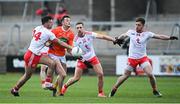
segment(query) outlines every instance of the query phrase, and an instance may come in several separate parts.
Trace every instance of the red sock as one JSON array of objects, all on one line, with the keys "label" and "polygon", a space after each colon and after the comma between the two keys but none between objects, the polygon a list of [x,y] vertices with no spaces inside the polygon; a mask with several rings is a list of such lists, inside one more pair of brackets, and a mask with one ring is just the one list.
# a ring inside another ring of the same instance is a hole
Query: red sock
[{"label": "red sock", "polygon": [[65,83],[64,87],[67,88],[67,85]]},{"label": "red sock", "polygon": [[103,93],[103,91],[101,90],[99,90],[99,93]]},{"label": "red sock", "polygon": [[45,80],[47,82],[51,82],[51,76],[47,76]]}]

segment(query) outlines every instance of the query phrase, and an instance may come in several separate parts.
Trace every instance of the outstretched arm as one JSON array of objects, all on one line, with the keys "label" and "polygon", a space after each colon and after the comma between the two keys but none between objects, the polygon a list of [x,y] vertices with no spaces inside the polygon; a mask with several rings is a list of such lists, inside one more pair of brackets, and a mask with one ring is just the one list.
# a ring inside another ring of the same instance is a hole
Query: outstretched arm
[{"label": "outstretched arm", "polygon": [[69,50],[73,49],[71,48],[73,47],[64,42],[56,38],[53,40],[52,41],[52,42],[57,43],[62,46],[68,49]]},{"label": "outstretched arm", "polygon": [[97,34],[96,38],[100,39],[104,39],[105,40],[114,42],[115,40],[115,39],[107,35]]},{"label": "outstretched arm", "polygon": [[170,36],[158,34],[155,34],[152,38],[164,40],[178,40],[178,37],[174,36]]}]

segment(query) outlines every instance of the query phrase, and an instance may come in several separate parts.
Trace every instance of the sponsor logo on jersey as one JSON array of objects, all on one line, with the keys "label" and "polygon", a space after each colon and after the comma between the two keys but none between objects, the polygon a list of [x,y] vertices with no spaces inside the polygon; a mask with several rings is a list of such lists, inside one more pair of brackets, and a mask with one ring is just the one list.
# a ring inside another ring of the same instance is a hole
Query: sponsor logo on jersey
[{"label": "sponsor logo on jersey", "polygon": [[59,40],[64,42],[67,43],[68,41],[69,40],[63,37],[61,38],[59,38]]}]

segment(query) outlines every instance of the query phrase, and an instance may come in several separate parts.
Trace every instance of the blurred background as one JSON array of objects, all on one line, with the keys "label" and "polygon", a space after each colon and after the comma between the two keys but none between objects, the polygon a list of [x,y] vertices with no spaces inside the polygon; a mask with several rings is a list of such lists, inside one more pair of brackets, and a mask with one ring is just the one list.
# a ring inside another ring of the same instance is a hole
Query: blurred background
[{"label": "blurred background", "polygon": [[[146,29],[151,31],[157,33],[176,36],[180,38],[180,0],[0,0],[0,56],[0,73],[13,72],[24,72],[24,66],[23,55],[29,45],[31,38],[31,33],[33,28],[41,24],[41,16],[47,15],[51,15],[54,19],[54,28],[57,24],[59,19],[63,16],[67,14],[71,16],[72,22],[72,28],[74,31],[74,24],[78,21],[83,21],[87,30],[101,33],[106,34],[113,37],[117,36],[125,32],[129,29],[134,29],[134,21],[136,17],[144,17],[146,21]],[[163,41],[159,40],[151,39],[147,47],[147,51],[151,58],[153,62],[153,71],[155,75],[166,75],[180,76],[180,40],[172,41]],[[127,51],[128,43],[123,47],[114,46],[112,43],[104,41],[99,40],[95,40],[94,45],[97,56],[99,57],[104,70],[105,75],[119,75],[123,73],[123,69],[126,65],[127,55]],[[68,72],[73,73],[76,60],[69,56],[67,58]],[[88,69],[86,73],[92,75],[96,74],[93,71]],[[144,75],[141,69],[142,68],[138,68],[139,74]]]}]

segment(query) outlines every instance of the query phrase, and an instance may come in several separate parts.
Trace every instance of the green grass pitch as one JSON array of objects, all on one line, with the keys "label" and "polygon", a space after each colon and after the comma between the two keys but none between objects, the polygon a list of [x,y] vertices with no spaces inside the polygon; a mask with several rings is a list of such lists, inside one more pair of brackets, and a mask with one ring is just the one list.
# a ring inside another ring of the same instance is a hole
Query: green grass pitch
[{"label": "green grass pitch", "polygon": [[[72,86],[69,87],[66,94],[62,97],[63,96],[51,97],[52,93],[51,92],[47,90],[43,90],[40,85],[40,80],[39,75],[35,74],[32,77],[22,88],[20,91],[20,97],[15,97],[10,94],[10,90],[13,85],[15,84],[22,74],[12,73],[14,74],[7,73],[9,74],[0,74],[0,103],[180,103],[180,77],[157,77],[158,87],[163,95],[164,96],[160,98],[156,98],[156,97],[152,95],[152,91],[147,77],[130,77],[118,90],[114,97],[110,98],[98,98],[97,95],[97,80],[96,76],[82,76],[81,80]],[[116,82],[117,78],[117,76],[105,76],[104,90],[106,95],[110,92],[112,85]],[[66,80],[68,79],[67,77]]]}]

